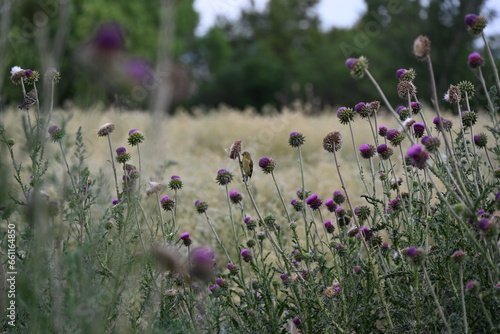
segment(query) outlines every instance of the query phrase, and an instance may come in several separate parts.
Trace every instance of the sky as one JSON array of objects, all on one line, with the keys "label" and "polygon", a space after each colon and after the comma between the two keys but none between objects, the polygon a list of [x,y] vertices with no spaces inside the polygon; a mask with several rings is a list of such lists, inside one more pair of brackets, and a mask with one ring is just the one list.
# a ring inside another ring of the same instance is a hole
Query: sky
[{"label": "sky", "polygon": [[[334,26],[348,28],[352,26],[365,10],[365,0],[320,0],[317,10],[320,16],[324,29],[328,29]],[[251,0],[195,0],[194,6],[200,15],[200,23],[198,27],[197,34],[203,34],[207,29],[213,25],[216,19],[217,15],[225,16],[233,20],[237,19],[241,8],[246,7],[250,7]],[[495,20],[491,21],[485,30],[486,34],[500,33],[500,18],[496,18]],[[500,16],[500,1],[496,0],[486,0],[486,8],[494,8]],[[263,10],[268,0],[253,0],[258,10]]]}]

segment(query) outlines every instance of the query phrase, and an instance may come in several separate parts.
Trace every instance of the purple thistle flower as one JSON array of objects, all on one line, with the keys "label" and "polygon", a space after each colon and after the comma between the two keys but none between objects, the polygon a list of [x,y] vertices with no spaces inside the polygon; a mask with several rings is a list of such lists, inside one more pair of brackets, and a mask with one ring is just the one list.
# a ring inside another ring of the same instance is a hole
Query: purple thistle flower
[{"label": "purple thistle flower", "polygon": [[427,151],[423,150],[421,146],[419,144],[415,144],[408,150],[407,155],[409,158],[412,164],[416,167],[420,169],[422,169],[425,167],[427,159],[429,158],[429,154]]},{"label": "purple thistle flower", "polygon": [[400,79],[408,72],[408,70],[404,69],[398,69],[396,72],[396,76],[399,80]]},{"label": "purple thistle flower", "polygon": [[289,278],[290,277],[286,274],[281,274],[280,277],[280,279],[284,282],[288,280]]},{"label": "purple thistle flower", "polygon": [[382,125],[383,126],[379,126],[378,130],[378,134],[383,137],[385,137],[387,135],[387,131],[388,131],[387,127]]},{"label": "purple thistle flower", "polygon": [[473,137],[475,145],[479,148],[483,148],[486,147],[487,143],[487,138],[486,134],[482,133],[478,134]]},{"label": "purple thistle flower", "polygon": [[250,216],[246,216],[248,217],[245,217],[244,222],[248,230],[254,230],[256,226],[256,222]]},{"label": "purple thistle flower", "polygon": [[356,274],[358,274],[360,272],[361,268],[359,266],[355,266],[353,269],[353,273]]},{"label": "purple thistle flower", "polygon": [[274,169],[276,165],[276,161],[271,158],[267,157],[262,157],[259,161],[259,165],[264,173],[264,174],[268,174],[272,172]]},{"label": "purple thistle flower", "polygon": [[101,26],[97,32],[94,38],[93,43],[94,47],[101,52],[105,53],[109,53],[117,51],[123,49],[125,45],[125,39],[123,30],[121,26],[115,23],[109,23]]},{"label": "purple thistle flower", "polygon": [[216,294],[220,288],[220,286],[216,284],[214,284],[210,286],[209,289],[213,294]]},{"label": "purple thistle flower", "polygon": [[196,211],[200,214],[201,214],[205,213],[208,208],[208,203],[204,202],[206,201],[196,200],[194,205],[196,209]]},{"label": "purple thistle flower", "polygon": [[233,204],[237,204],[241,202],[242,200],[242,196],[238,191],[234,190],[229,193],[229,197],[231,201]]},{"label": "purple thistle flower", "polygon": [[160,203],[162,207],[165,211],[169,211],[173,210],[175,204],[175,200],[172,199],[168,196],[163,196],[160,201]]},{"label": "purple thistle flower", "polygon": [[468,57],[468,66],[473,69],[484,66],[485,62],[484,58],[477,52],[473,52],[475,53],[471,53]]},{"label": "purple thistle flower", "polygon": [[219,277],[215,280],[215,281],[217,285],[221,287],[225,286],[225,280],[223,278]]},{"label": "purple thistle flower", "polygon": [[422,109],[422,104],[419,102],[411,102],[410,105],[411,109],[413,114],[418,114]]},{"label": "purple thistle flower", "polygon": [[327,208],[329,212],[335,212],[336,208],[337,208],[337,204],[334,200],[330,198],[331,199],[327,199],[324,203]]},{"label": "purple thistle flower", "polygon": [[401,207],[401,200],[400,198],[396,198],[392,200],[388,203],[388,205],[390,209],[395,211],[400,209]]},{"label": "purple thistle flower", "polygon": [[112,201],[112,202],[113,205],[117,205],[119,203],[119,199],[118,198],[114,198]]},{"label": "purple thistle flower", "polygon": [[358,113],[360,113],[362,111],[366,104],[363,102],[359,102],[361,103],[356,104],[354,108],[354,110]]},{"label": "purple thistle flower", "polygon": [[414,247],[411,247],[407,249],[406,254],[409,258],[413,258],[417,255],[419,251],[418,252],[418,248]]},{"label": "purple thistle flower", "polygon": [[477,225],[480,230],[485,233],[489,232],[494,226],[494,225],[489,219],[485,218],[484,218],[480,220]]},{"label": "purple thistle flower", "polygon": [[304,144],[305,140],[305,138],[303,134],[295,131],[293,132],[291,132],[289,136],[289,145],[293,147],[299,147]]},{"label": "purple thistle flower", "polygon": [[185,232],[180,235],[180,239],[183,241],[184,245],[188,247],[189,246],[192,244],[192,241],[190,237],[190,233],[189,232]]},{"label": "purple thistle flower", "polygon": [[458,250],[460,251],[455,251],[451,256],[452,259],[458,263],[462,263],[465,259],[466,257],[466,253],[464,251]]},{"label": "purple thistle flower", "polygon": [[248,262],[252,261],[252,256],[250,250],[245,248],[240,253],[241,256],[245,262]]},{"label": "purple thistle flower", "polygon": [[361,156],[366,159],[369,159],[373,157],[375,153],[375,147],[369,144],[366,143],[362,145],[359,148]]},{"label": "purple thistle flower", "polygon": [[216,181],[219,185],[223,185],[223,186],[228,184],[232,181],[233,177],[233,174],[225,169],[221,169],[217,172]]},{"label": "purple thistle flower", "polygon": [[413,124],[413,129],[415,138],[421,138],[423,135],[425,131],[425,125],[422,123],[417,122]]},{"label": "purple thistle flower", "polygon": [[298,327],[300,326],[302,322],[301,322],[300,318],[296,317],[294,318],[293,318],[292,322]]},{"label": "purple thistle flower", "polygon": [[386,160],[390,158],[391,155],[392,157],[393,152],[392,148],[388,147],[386,144],[382,144],[377,147],[377,152],[383,160]]},{"label": "purple thistle flower", "polygon": [[314,193],[306,199],[306,204],[313,210],[319,209],[323,203],[321,199],[319,197],[318,199],[318,194]]},{"label": "purple thistle flower", "polygon": [[405,134],[402,132],[396,129],[391,129],[387,131],[386,139],[387,138],[388,139],[391,144],[391,145],[396,146],[400,145],[403,140],[405,139]]},{"label": "purple thistle flower", "polygon": [[479,283],[475,281],[470,281],[466,284],[465,288],[467,292],[472,292],[478,290],[479,286]]},{"label": "purple thistle flower", "polygon": [[351,70],[353,69],[355,65],[358,60],[357,58],[348,58],[345,63],[346,67]]},{"label": "purple thistle flower", "polygon": [[326,220],[324,223],[324,226],[327,232],[331,234],[335,231],[335,227],[330,220]]},{"label": "purple thistle flower", "polygon": [[127,153],[127,151],[125,147],[118,147],[116,150],[117,155],[119,155],[119,156]]},{"label": "purple thistle flower", "polygon": [[478,18],[479,17],[475,14],[469,14],[465,16],[465,23],[470,27],[474,25]]},{"label": "purple thistle flower", "polygon": [[341,204],[345,201],[345,197],[340,190],[337,190],[333,192],[333,199],[337,204]]}]

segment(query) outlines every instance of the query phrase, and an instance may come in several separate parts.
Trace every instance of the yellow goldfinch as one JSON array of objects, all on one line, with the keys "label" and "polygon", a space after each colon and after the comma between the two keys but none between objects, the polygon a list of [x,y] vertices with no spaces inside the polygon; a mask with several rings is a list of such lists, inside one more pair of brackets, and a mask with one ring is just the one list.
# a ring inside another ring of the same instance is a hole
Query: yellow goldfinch
[{"label": "yellow goldfinch", "polygon": [[244,180],[245,182],[249,179],[247,178],[251,178],[253,170],[253,161],[252,161],[250,153],[245,151],[245,152],[242,153],[242,166],[244,174]]}]

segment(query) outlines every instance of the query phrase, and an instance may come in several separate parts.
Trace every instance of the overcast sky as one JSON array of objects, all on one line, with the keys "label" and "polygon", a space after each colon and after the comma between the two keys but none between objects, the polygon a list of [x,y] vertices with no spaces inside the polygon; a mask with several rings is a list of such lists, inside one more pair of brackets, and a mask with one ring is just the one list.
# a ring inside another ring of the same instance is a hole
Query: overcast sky
[{"label": "overcast sky", "polygon": [[[324,28],[329,30],[332,26],[341,27],[351,27],[361,15],[365,9],[365,2],[362,0],[321,0],[317,9],[321,19]],[[249,7],[251,0],[195,0],[195,8],[200,15],[200,23],[197,32],[202,35],[208,28],[214,24],[217,15],[222,15],[234,20],[238,18],[241,7]],[[500,33],[500,17],[489,23],[485,30],[485,34]],[[500,14],[500,0],[486,0],[486,7],[493,8]],[[256,6],[260,11],[264,8],[268,0],[254,0]]]}]

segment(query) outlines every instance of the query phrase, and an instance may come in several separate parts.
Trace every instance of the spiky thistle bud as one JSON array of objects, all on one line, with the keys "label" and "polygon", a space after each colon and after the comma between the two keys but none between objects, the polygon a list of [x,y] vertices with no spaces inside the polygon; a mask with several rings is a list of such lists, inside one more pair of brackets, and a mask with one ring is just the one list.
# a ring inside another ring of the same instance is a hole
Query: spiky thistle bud
[{"label": "spiky thistle bud", "polygon": [[208,208],[208,203],[204,201],[198,200],[196,200],[194,205],[196,209],[197,213],[201,214],[205,213]]},{"label": "spiky thistle bud", "polygon": [[360,221],[364,221],[368,219],[370,215],[370,209],[368,206],[364,205],[362,206],[358,206],[354,209],[354,213],[358,218]]},{"label": "spiky thistle bud", "polygon": [[190,233],[189,232],[185,232],[180,235],[180,239],[182,240],[184,245],[187,247],[191,245],[192,243],[192,241],[190,237]]},{"label": "spiky thistle bud", "polygon": [[404,106],[400,106],[396,109],[396,113],[398,114],[401,121],[405,121],[406,119],[410,117],[410,111]]},{"label": "spiky thistle bud", "polygon": [[305,136],[301,133],[297,132],[293,131],[295,132],[291,132],[289,136],[289,145],[293,147],[299,147],[303,145],[305,141]]},{"label": "spiky thistle bud", "polygon": [[369,144],[367,144],[365,143],[359,147],[360,153],[360,154],[363,158],[368,159],[372,158],[374,155],[376,150],[374,146]]},{"label": "spiky thistle bud", "polygon": [[38,81],[39,77],[40,76],[38,71],[27,69],[26,71],[25,69],[25,74],[24,81],[29,85],[33,85]]},{"label": "spiky thistle bud", "polygon": [[387,131],[387,132],[386,138],[388,139],[392,146],[396,146],[400,145],[403,140],[405,139],[405,133],[396,129],[391,129]]},{"label": "spiky thistle bud", "polygon": [[351,58],[347,59],[346,63],[346,67],[351,70],[350,72],[351,76],[355,79],[362,79],[365,73],[368,68],[368,59],[363,56],[358,57],[360,58]]},{"label": "spiky thistle bud", "polygon": [[325,201],[324,203],[327,208],[329,212],[335,212],[338,206],[336,202],[331,198],[326,200]]},{"label": "spiky thistle bud", "polygon": [[268,157],[264,157],[259,160],[259,165],[261,168],[264,174],[270,174],[274,169],[276,165],[276,161],[273,159]]},{"label": "spiky thistle bud", "polygon": [[57,83],[60,81],[61,75],[59,71],[55,68],[53,67],[49,67],[51,68],[48,68],[44,75],[44,79],[47,81]]},{"label": "spiky thistle bud", "polygon": [[377,152],[382,160],[386,160],[390,158],[391,157],[393,153],[393,149],[389,147],[385,144],[382,144],[377,147]]},{"label": "spiky thistle bud", "polygon": [[382,125],[383,126],[379,126],[378,131],[379,136],[384,137],[386,137],[388,129],[386,126]]},{"label": "spiky thistle bud", "polygon": [[474,135],[474,137],[473,137],[475,145],[479,148],[485,148],[487,144],[488,139],[486,134],[484,133],[479,133],[478,135]]},{"label": "spiky thistle bud", "polygon": [[56,125],[51,125],[53,126],[49,127],[48,132],[50,135],[52,141],[55,142],[59,142],[63,137],[65,133],[60,127]]},{"label": "spiky thistle bud", "polygon": [[346,198],[345,197],[340,190],[337,190],[333,192],[333,200],[336,202],[334,203],[340,204],[344,203]]},{"label": "spiky thistle bud", "polygon": [[459,87],[461,94],[464,100],[466,98],[470,99],[474,96],[475,92],[475,88],[473,84],[469,81],[462,81],[456,85]]},{"label": "spiky thistle bud", "polygon": [[324,223],[324,226],[327,232],[331,234],[333,234],[335,230],[335,227],[330,220],[326,220]]},{"label": "spiky thistle bud", "polygon": [[465,16],[465,22],[468,27],[468,30],[474,35],[476,35],[481,34],[488,23],[487,19],[483,16],[481,15],[479,16],[475,14],[469,14]]},{"label": "spiky thistle bud", "polygon": [[295,211],[300,212],[302,211],[303,207],[303,202],[299,200],[295,199],[294,198],[291,202],[291,204],[293,207]]},{"label": "spiky thistle bud", "polygon": [[217,172],[216,181],[217,183],[222,186],[227,185],[231,182],[233,178],[233,174],[225,169],[221,169]]},{"label": "spiky thistle bud", "polygon": [[422,109],[422,103],[418,102],[411,102],[410,104],[411,110],[413,114],[418,114]]},{"label": "spiky thistle bud", "polygon": [[401,81],[413,81],[415,78],[416,74],[414,69],[410,68],[409,70],[405,69],[398,69],[396,72],[396,77]]},{"label": "spiky thistle bud", "polygon": [[120,163],[125,163],[130,160],[131,156],[127,151],[125,147],[118,147],[116,150],[117,155],[116,158],[117,162]]},{"label": "spiky thistle bud", "polygon": [[170,198],[169,196],[163,196],[160,201],[160,203],[162,207],[165,211],[172,211],[175,205],[175,200]]},{"label": "spiky thistle bud", "polygon": [[426,148],[428,152],[433,153],[437,152],[440,146],[441,142],[439,138],[437,137],[424,136],[421,141],[421,142]]},{"label": "spiky thistle bud", "polygon": [[464,111],[461,113],[462,121],[464,128],[469,128],[473,126],[477,121],[477,116],[475,112],[473,111]]},{"label": "spiky thistle bud", "polygon": [[337,116],[341,124],[346,125],[344,124],[348,124],[354,120],[355,112],[350,108],[342,107],[337,110]]},{"label": "spiky thistle bud", "polygon": [[135,129],[131,129],[129,132],[129,136],[127,140],[128,140],[129,145],[134,146],[136,146],[143,142],[145,139],[144,135],[139,130]]},{"label": "spiky thistle bud", "polygon": [[242,201],[243,197],[242,196],[238,191],[234,190],[229,193],[229,195],[230,201],[234,204],[238,204]]}]

